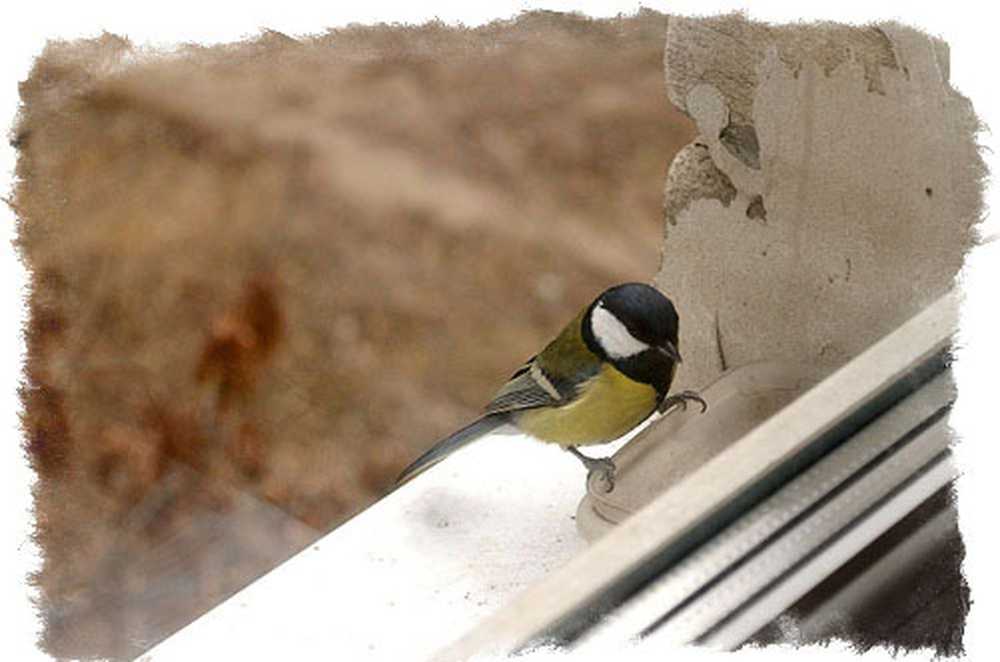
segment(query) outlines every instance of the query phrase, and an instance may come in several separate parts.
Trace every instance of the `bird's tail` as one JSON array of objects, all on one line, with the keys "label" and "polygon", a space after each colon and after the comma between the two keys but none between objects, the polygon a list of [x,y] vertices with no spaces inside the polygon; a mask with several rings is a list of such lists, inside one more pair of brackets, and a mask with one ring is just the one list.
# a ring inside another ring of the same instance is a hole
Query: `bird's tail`
[{"label": "bird's tail", "polygon": [[395,482],[397,486],[411,479],[415,476],[443,459],[451,453],[485,435],[506,422],[506,416],[493,414],[485,416],[477,420],[438,442],[403,470]]}]

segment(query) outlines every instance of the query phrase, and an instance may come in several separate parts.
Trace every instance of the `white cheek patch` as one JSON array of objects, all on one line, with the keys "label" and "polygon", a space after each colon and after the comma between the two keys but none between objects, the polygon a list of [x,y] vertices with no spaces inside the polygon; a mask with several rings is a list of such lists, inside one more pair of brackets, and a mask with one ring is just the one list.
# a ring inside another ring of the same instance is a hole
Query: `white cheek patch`
[{"label": "white cheek patch", "polygon": [[625,325],[612,313],[599,304],[592,310],[591,319],[591,329],[595,338],[609,356],[613,358],[624,358],[637,354],[650,348],[650,346],[631,335]]}]

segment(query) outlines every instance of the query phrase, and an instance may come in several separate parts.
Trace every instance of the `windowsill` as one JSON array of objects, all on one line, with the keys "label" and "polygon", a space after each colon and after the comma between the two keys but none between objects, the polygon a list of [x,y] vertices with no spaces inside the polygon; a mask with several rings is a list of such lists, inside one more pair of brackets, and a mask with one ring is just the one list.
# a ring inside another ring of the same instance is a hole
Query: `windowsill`
[{"label": "windowsill", "polygon": [[[792,501],[778,508],[778,514],[793,512],[804,494],[815,500],[822,490],[798,488],[790,481],[803,470],[806,456],[834,460],[830,444],[847,434],[864,449],[868,432],[891,444],[904,432],[883,433],[872,417],[893,430],[896,418],[917,412],[911,427],[948,402],[950,376],[930,379],[954,329],[957,311],[954,293],[946,295],[718,455],[589,547],[576,528],[575,515],[586,486],[581,466],[557,447],[531,442],[520,436],[497,434],[472,445],[408,483],[152,650],[143,660],[196,659],[210,646],[224,641],[226,656],[285,657],[324,651],[345,659],[424,659],[445,649],[452,656],[479,650],[510,651],[561,624],[594,616],[586,608],[595,599],[636,589],[623,586],[640,575],[656,577],[672,553],[701,543],[692,536],[723,536],[708,526],[729,509],[753,505],[744,498],[764,499],[780,477]],[[931,486],[900,507],[882,508],[879,526],[862,531],[865,545],[951,478],[950,464],[942,462]],[[902,484],[940,440],[928,439],[908,445],[913,459],[886,461],[887,483],[873,472],[875,488]],[[802,593],[786,591],[758,610],[761,626]],[[807,590],[857,551],[836,558],[834,565],[796,579]],[[847,486],[857,467],[837,478]],[[835,484],[821,475],[817,480],[828,490]],[[657,616],[655,603],[640,616]],[[921,395],[901,400],[914,387]],[[761,562],[770,563],[772,555],[761,553]],[[870,489],[859,479],[853,485]]]},{"label": "windowsill", "polygon": [[[522,436],[496,434],[468,447],[398,489],[151,650],[142,660],[195,659],[224,641],[226,657],[295,657],[295,653],[335,652],[338,659],[421,659],[434,653],[531,584],[588,546],[577,530],[574,514],[585,491],[585,473],[577,461],[559,448],[533,442]],[[592,453],[596,456],[625,442],[621,441]]]}]

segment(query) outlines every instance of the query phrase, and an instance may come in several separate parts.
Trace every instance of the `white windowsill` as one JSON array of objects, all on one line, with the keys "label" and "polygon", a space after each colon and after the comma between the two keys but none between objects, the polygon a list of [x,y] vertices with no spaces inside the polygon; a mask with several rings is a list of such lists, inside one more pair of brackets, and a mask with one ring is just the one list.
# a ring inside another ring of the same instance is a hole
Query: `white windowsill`
[{"label": "white windowsill", "polygon": [[[459,452],[392,493],[155,647],[140,659],[157,661],[202,659],[209,650],[223,651],[228,659],[294,659],[331,655],[338,659],[422,659],[437,652],[513,596],[583,550],[587,544],[576,529],[575,514],[585,490],[585,471],[577,460],[557,447],[533,442],[521,435],[494,434]],[[610,454],[631,436],[614,444],[589,450],[592,455]]]}]

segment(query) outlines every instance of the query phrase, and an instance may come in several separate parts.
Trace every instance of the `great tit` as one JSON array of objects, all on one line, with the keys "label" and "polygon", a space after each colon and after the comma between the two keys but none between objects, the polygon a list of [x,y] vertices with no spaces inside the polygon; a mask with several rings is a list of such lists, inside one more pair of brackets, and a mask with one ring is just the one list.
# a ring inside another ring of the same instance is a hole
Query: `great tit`
[{"label": "great tit", "polygon": [[522,365],[492,399],[479,419],[440,441],[410,464],[400,475],[396,484],[406,481],[458,449],[506,423],[541,441],[559,444],[580,459],[588,471],[601,471],[606,491],[613,489],[614,466],[608,458],[589,458],[578,451],[577,446],[606,443],[625,435],[657,410],[663,412],[674,405],[685,407],[688,400],[698,401],[705,412],[708,404],[692,390],[667,396],[681,357],[678,348],[678,315],[672,301],[649,284],[627,283],[606,290],[585,308],[543,350]]}]

